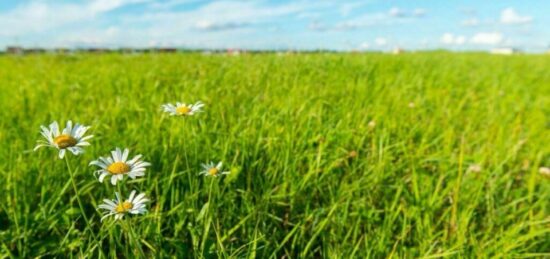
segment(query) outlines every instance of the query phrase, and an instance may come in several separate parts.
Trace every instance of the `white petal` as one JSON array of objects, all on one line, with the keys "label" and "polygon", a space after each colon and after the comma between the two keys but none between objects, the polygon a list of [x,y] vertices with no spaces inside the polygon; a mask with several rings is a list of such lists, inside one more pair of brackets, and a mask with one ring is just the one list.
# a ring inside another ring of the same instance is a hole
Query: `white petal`
[{"label": "white petal", "polygon": [[116,203],[115,203],[112,201],[108,199],[103,199],[103,202],[113,207],[113,208],[117,206]]},{"label": "white petal", "polygon": [[125,148],[121,158],[122,162],[126,162],[127,158],[128,158],[129,150],[126,148]]},{"label": "white petal", "polygon": [[132,191],[128,199],[129,202],[132,202],[136,192],[137,191],[133,190]]},{"label": "white petal", "polygon": [[111,183],[112,185],[116,185],[117,180],[118,178],[114,176],[111,176]]},{"label": "white petal", "polygon": [[51,123],[49,127],[50,127],[51,130],[49,131],[55,136],[59,136],[60,134],[59,127],[57,121],[55,121]]},{"label": "white petal", "polygon": [[99,180],[98,178],[99,182],[101,182],[102,183],[104,179],[107,175],[110,175],[108,173],[104,172],[99,176]]},{"label": "white petal", "polygon": [[102,168],[106,168],[107,166],[104,162],[97,160],[93,160],[95,161],[91,161],[89,164],[89,166],[95,165],[100,167]]},{"label": "white petal", "polygon": [[142,156],[143,155],[137,155],[129,161],[126,163],[132,165],[139,160]]},{"label": "white petal", "polygon": [[99,157],[99,161],[100,159],[105,165],[109,165],[113,163],[106,158],[104,157]]},{"label": "white petal", "polygon": [[84,137],[83,137],[78,140],[82,141],[85,141],[92,138],[94,135],[89,135]]},{"label": "white petal", "polygon": [[83,149],[82,149],[79,147],[68,147],[70,148],[66,148],[75,155],[78,155],[84,153]]},{"label": "white petal", "polygon": [[109,211],[113,209],[113,206],[106,204],[101,204],[97,206],[99,207],[97,208],[106,209],[104,210],[109,210]]},{"label": "white petal", "polygon": [[34,148],[34,152],[35,151],[42,147],[46,147],[50,145],[44,144],[40,144],[38,145]]},{"label": "white petal", "polygon": [[61,149],[59,152],[59,158],[62,159],[64,158],[65,154],[65,149]]},{"label": "white petal", "polygon": [[112,157],[115,163],[116,162],[120,162],[120,159],[118,155],[119,149],[117,148],[116,150],[112,151],[111,152]]},{"label": "white petal", "polygon": [[78,145],[75,145],[80,147],[81,146],[89,146],[90,144],[91,143],[84,141],[82,141],[76,144]]},{"label": "white petal", "polygon": [[100,219],[100,221],[102,221],[106,218],[112,215],[114,215],[114,213],[109,213],[107,214]]},{"label": "white petal", "polygon": [[134,202],[135,203],[139,203],[139,200],[145,196],[145,193],[141,193],[135,197]]}]

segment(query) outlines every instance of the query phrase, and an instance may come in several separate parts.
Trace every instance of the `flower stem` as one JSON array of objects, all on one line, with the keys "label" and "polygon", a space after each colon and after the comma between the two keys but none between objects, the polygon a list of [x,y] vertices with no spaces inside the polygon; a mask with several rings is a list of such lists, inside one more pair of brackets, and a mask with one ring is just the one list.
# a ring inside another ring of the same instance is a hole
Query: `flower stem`
[{"label": "flower stem", "polygon": [[213,177],[210,182],[210,184],[208,194],[208,213],[210,216],[210,207],[212,204],[212,193],[213,185],[215,180]]},{"label": "flower stem", "polygon": [[79,196],[79,192],[76,183],[74,175],[69,162],[68,156],[65,156],[65,160],[67,168],[68,169],[72,184],[78,204],[82,215],[86,223],[87,227],[91,234],[94,240],[98,244],[100,253],[103,254],[103,252],[101,242],[98,242],[98,240],[92,228],[89,220],[87,216],[86,215],[84,208]]},{"label": "flower stem", "polygon": [[141,255],[141,258],[146,258],[145,254],[142,248],[138,238],[132,227],[125,219],[121,219],[122,223],[121,223],[128,233],[129,239],[130,239],[130,243],[134,243],[134,247],[135,246],[138,248]]}]

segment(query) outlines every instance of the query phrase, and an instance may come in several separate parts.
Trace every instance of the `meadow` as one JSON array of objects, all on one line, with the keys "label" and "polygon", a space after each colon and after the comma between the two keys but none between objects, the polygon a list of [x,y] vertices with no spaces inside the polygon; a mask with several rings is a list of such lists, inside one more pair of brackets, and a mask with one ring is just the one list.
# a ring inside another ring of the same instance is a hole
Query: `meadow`
[{"label": "meadow", "polygon": [[[539,168],[550,166],[550,55],[497,56],[480,53],[429,52],[394,55],[377,53],[357,54],[324,53],[283,55],[255,54],[232,56],[193,53],[128,55],[102,54],[0,56],[0,258],[70,257],[284,258],[416,258],[550,257],[550,180],[539,173]],[[144,176],[119,185],[126,194],[132,188],[148,194],[148,214],[125,216],[123,220],[105,219],[97,208],[104,198],[113,199],[116,188],[107,181],[100,183],[89,162],[107,154],[116,147],[127,148],[152,164]],[[56,121],[63,125],[68,120],[90,126],[91,144],[81,156],[67,155],[79,196],[73,189],[67,166],[55,149],[32,150],[40,138],[40,126]],[[160,111],[162,103],[204,101],[204,111],[196,116],[172,117]],[[200,176],[201,162],[222,161],[230,174],[215,178]],[[82,201],[86,221],[76,198]]]}]

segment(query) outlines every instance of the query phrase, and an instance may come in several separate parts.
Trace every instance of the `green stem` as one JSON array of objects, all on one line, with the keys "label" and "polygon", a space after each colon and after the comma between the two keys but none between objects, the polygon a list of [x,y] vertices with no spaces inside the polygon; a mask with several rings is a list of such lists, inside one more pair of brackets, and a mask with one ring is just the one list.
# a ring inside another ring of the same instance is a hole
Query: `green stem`
[{"label": "green stem", "polygon": [[146,258],[145,255],[138,238],[132,227],[125,219],[121,219],[122,222],[121,223],[128,233],[129,238],[130,240],[130,244],[132,243],[138,248],[141,255],[141,258]]},{"label": "green stem", "polygon": [[215,180],[213,177],[210,182],[209,190],[208,195],[208,215],[210,215],[210,207],[212,204],[212,193],[213,185]]},{"label": "green stem", "polygon": [[91,234],[95,242],[98,244],[100,253],[101,254],[103,255],[102,247],[101,242],[98,242],[98,240],[91,226],[90,222],[87,217],[82,203],[79,196],[79,192],[77,186],[73,172],[70,165],[69,160],[67,155],[65,155],[65,160],[67,168],[68,169],[72,184],[78,204],[82,215],[86,223],[87,227]]}]

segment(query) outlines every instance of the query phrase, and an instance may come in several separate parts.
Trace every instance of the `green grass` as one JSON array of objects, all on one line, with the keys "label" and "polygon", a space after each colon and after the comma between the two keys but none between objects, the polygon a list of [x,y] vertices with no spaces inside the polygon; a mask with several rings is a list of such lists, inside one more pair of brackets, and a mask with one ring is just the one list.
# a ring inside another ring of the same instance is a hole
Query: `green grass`
[{"label": "green grass", "polygon": [[[550,256],[550,181],[538,173],[539,167],[550,166],[550,57],[545,55],[497,56],[482,54],[423,53],[398,55],[356,54],[243,55],[238,57],[193,54],[147,55],[0,56],[0,257],[134,256],[177,257],[337,258],[390,257],[503,257]],[[124,222],[100,221],[101,213],[95,209],[104,198],[114,199],[114,188],[108,183],[99,183],[87,163],[117,147],[128,147],[153,164],[144,178],[124,183],[124,194],[133,188],[145,192],[152,201],[145,216],[125,217]],[[68,119],[92,126],[93,140],[83,156],[69,156],[79,194],[91,228],[86,223],[79,208],[66,165],[52,148],[31,152],[39,136],[39,127],[56,120],[63,124]],[[185,119],[170,117],[159,111],[162,103],[180,101],[191,102],[202,100],[206,105],[205,113]],[[201,162],[223,160],[233,174],[218,179],[198,177]],[[480,173],[467,170],[471,164],[481,165]]]}]

